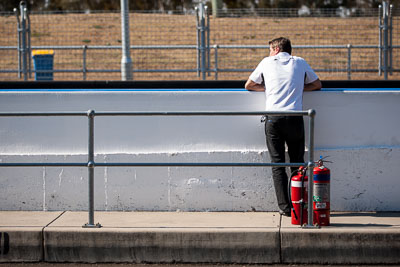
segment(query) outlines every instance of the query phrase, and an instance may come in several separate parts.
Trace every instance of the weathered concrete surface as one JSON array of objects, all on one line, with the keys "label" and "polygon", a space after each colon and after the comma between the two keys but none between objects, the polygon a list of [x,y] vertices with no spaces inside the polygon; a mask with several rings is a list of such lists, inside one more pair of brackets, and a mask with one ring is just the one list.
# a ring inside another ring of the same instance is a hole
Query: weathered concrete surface
[{"label": "weathered concrete surface", "polygon": [[152,262],[158,263],[175,262],[187,262],[198,263],[202,262],[269,263],[279,263],[279,215],[275,213],[168,213],[163,212],[147,213],[112,213],[98,212],[96,217],[101,223],[103,227],[99,229],[87,229],[80,227],[88,214],[76,212],[68,212],[62,218],[44,230],[45,261],[54,262]]},{"label": "weathered concrete surface", "polygon": [[331,218],[331,226],[320,228],[322,229],[300,229],[290,224],[290,218],[283,218],[281,228],[281,237],[282,263],[290,264],[295,263],[308,264],[310,263],[317,264],[400,264],[400,213],[334,213]]},{"label": "weathered concrete surface", "polygon": [[32,212],[2,211],[0,214],[0,262],[28,262],[43,261],[43,243],[42,230],[52,221],[62,214],[62,212]]},{"label": "weathered concrete surface", "polygon": [[[331,170],[331,209],[337,211],[400,211],[400,185],[398,177],[400,170],[400,127],[398,115],[400,111],[400,91],[323,91],[304,93],[304,109],[312,108],[316,110],[315,133],[315,157],[330,156],[328,166]],[[170,117],[158,116],[132,117],[123,116],[119,117],[95,117],[95,162],[270,162],[265,142],[264,124],[260,122],[260,116],[196,116]],[[107,211],[233,211],[240,212],[252,210],[263,211],[277,211],[277,206],[271,176],[271,168],[158,168],[95,167],[95,209]],[[0,112],[23,112],[86,111],[90,109],[101,111],[256,111],[265,109],[265,95],[261,92],[249,92],[243,89],[230,91],[197,90],[193,91],[142,90],[88,91],[4,91],[0,93]],[[1,117],[0,122],[0,162],[87,162],[87,117],[63,117],[11,118]],[[36,167],[32,168],[0,168],[0,210],[25,210],[46,211],[69,210],[78,211],[87,210],[87,168]],[[307,135],[309,119],[305,118]]]},{"label": "weathered concrete surface", "polygon": [[6,255],[4,237],[0,243],[0,262],[33,261],[64,262],[99,262],[170,263],[174,262],[197,263],[206,263],[321,264],[400,264],[400,213],[333,213],[331,217],[331,226],[318,229],[304,229],[290,224],[290,218],[282,217],[276,212],[95,212],[95,223],[100,223],[103,228],[81,228],[88,220],[88,212],[0,212],[0,232],[7,232],[9,239],[9,249]]}]

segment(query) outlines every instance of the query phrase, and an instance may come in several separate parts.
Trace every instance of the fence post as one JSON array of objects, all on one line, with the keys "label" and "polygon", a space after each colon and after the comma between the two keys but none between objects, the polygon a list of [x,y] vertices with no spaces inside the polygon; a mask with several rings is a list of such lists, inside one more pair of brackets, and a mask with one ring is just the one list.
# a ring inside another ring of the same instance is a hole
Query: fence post
[{"label": "fence post", "polygon": [[350,44],[347,45],[348,51],[348,57],[347,68],[348,80],[351,80],[351,49],[352,45]]},{"label": "fence post", "polygon": [[20,48],[21,38],[20,25],[20,21],[19,14],[17,8],[14,8],[14,12],[16,16],[17,22],[17,43],[18,61],[18,78],[21,78],[21,59]]},{"label": "fence post", "polygon": [[393,48],[392,46],[393,42],[392,29],[393,31],[393,20],[392,15],[393,9],[393,5],[390,5],[389,8],[389,44],[389,67],[390,73],[392,76],[393,70],[393,56],[392,52]]},{"label": "fence post", "polygon": [[207,41],[206,39],[207,47],[207,64],[208,76],[212,75],[211,74],[210,69],[210,29],[209,24],[210,26],[210,20],[209,15],[208,8],[209,7],[205,6],[205,14],[207,18],[206,27],[206,31]]},{"label": "fence post", "polygon": [[27,11],[26,15],[28,24],[27,25],[27,30],[26,28],[27,34],[27,48],[28,62],[28,66],[29,78],[32,78],[32,67],[31,69],[32,63],[32,59],[31,42],[31,26],[29,14],[29,11]]},{"label": "fence post", "polygon": [[[26,3],[22,0],[19,7],[20,11],[20,16],[18,16],[18,12],[16,8],[15,7],[14,11],[17,17],[17,21],[18,29],[17,27],[18,35],[18,61],[19,65],[18,72],[18,78],[21,78],[21,67],[24,78],[24,82],[28,80],[28,69],[27,71],[28,65],[27,58],[29,50],[28,48],[27,50],[27,27],[26,23],[27,19],[27,12]],[[22,67],[21,64],[21,60],[22,62]]]},{"label": "fence post", "polygon": [[87,45],[84,45],[83,48],[83,68],[82,66],[83,70],[82,68],[83,76],[83,80],[85,81],[87,77],[87,73],[86,75],[87,71],[86,63],[87,53]]},{"label": "fence post", "polygon": [[215,80],[218,80],[218,49],[219,45],[214,45],[214,49],[215,63]]},{"label": "fence post", "polygon": [[121,22],[122,48],[121,71],[121,80],[125,81],[132,80],[133,78],[132,66],[132,62],[130,54],[130,46],[129,23],[129,12],[128,1],[126,0],[121,0]]},{"label": "fence post", "polygon": [[206,50],[206,28],[205,11],[204,4],[200,2],[198,9],[198,22],[199,28],[198,26],[199,35],[200,39],[198,43],[198,47],[199,45],[201,46],[197,49],[200,50],[200,65],[202,77],[202,80],[206,80],[206,57],[207,59]]},{"label": "fence post", "polygon": [[389,28],[388,24],[389,18],[388,20],[389,12],[389,6],[387,2],[383,0],[382,5],[383,25],[380,27],[383,32],[383,51],[381,50],[383,53],[383,67],[384,79],[387,80],[388,78],[388,66],[389,60],[388,62],[389,56],[388,58],[389,46],[389,34],[388,32]]},{"label": "fence post", "polygon": [[94,169],[95,165],[94,158],[94,123],[95,111],[90,109],[87,113],[88,119],[88,165],[87,163],[88,171],[88,223],[81,227],[88,228],[100,228],[101,226],[99,223],[95,225],[94,222]]},{"label": "fence post", "polygon": [[382,11],[382,5],[379,5],[378,17],[379,29],[379,36],[378,34],[379,39],[378,44],[379,42],[379,50],[378,67],[378,75],[381,76],[382,74],[382,17],[381,19]]},{"label": "fence post", "polygon": [[222,9],[222,0],[213,0],[211,1],[212,5],[212,12],[213,18],[217,18],[219,15],[219,10]]}]

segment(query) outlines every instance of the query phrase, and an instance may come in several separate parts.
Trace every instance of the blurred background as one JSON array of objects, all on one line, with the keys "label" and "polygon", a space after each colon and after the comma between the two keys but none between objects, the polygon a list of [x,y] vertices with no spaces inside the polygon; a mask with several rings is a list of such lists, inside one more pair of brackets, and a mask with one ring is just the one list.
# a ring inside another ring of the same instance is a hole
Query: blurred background
[{"label": "blurred background", "polygon": [[122,1],[104,0],[31,0],[24,2],[17,0],[0,1],[0,81],[47,80],[245,80],[263,57],[268,56],[268,40],[282,36],[290,38],[293,46],[293,55],[305,58],[322,80],[360,80],[399,79],[400,64],[398,59],[400,46],[399,28],[400,16],[399,1],[351,0],[298,1],[290,0],[218,0],[206,1],[192,0]]}]

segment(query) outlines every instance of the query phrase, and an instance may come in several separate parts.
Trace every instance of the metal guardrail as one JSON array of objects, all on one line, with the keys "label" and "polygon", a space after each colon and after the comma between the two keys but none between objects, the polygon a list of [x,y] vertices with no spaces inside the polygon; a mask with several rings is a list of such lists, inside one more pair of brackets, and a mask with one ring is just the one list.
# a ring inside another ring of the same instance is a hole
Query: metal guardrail
[{"label": "metal guardrail", "polygon": [[[293,45],[293,49],[347,49],[347,68],[343,69],[339,69],[335,68],[334,69],[324,68],[312,68],[317,72],[346,72],[348,80],[351,80],[351,72],[377,72],[381,76],[381,61],[376,69],[353,69],[351,63],[352,49],[379,49],[379,50],[383,49],[383,46],[375,45],[356,45],[348,44],[346,45]],[[218,49],[269,49],[269,45],[213,45],[212,47],[215,51],[215,68],[207,71],[215,72],[215,79],[218,80],[218,72],[250,72],[254,69],[218,69]],[[390,67],[390,72],[400,72],[400,69],[393,69]],[[393,46],[390,48],[400,48],[398,44],[397,46]]]},{"label": "metal guardrail", "polygon": [[[268,49],[269,45],[217,45],[210,46],[209,50],[214,49],[214,69],[210,65],[210,60],[207,60],[208,66],[204,67],[200,63],[198,57],[198,63],[196,68],[192,69],[132,69],[132,73],[141,73],[192,72],[202,73],[203,81],[205,78],[205,74],[213,72],[215,76],[215,80],[218,80],[218,74],[224,72],[250,72],[254,69],[223,68],[219,68],[219,49]],[[81,46],[32,46],[31,49],[75,50],[82,50],[82,69],[65,69],[43,70],[33,70],[29,67],[28,73],[82,73],[82,79],[86,81],[87,73],[119,73],[122,69],[88,69],[86,62],[88,50],[106,50],[108,49],[121,50],[122,46],[90,46],[85,45]],[[352,49],[383,49],[383,47],[378,45],[356,45],[348,44],[346,45],[293,45],[294,49],[347,49],[347,61],[346,68],[313,68],[317,72],[343,72],[347,73],[347,79],[351,80],[352,73],[361,72],[375,72],[381,75],[382,71],[381,59],[379,65],[375,68],[362,69],[358,68],[352,68]],[[138,46],[129,46],[133,50],[169,50],[173,49],[196,50],[202,50],[196,45],[142,45]],[[18,46],[0,46],[0,50],[17,50]],[[0,70],[0,73],[21,73],[23,70]],[[390,72],[400,72],[400,69],[395,69],[391,67],[389,69]],[[399,49],[400,45],[392,45],[391,49]],[[208,50],[207,54],[208,58],[212,54]]]},{"label": "metal guardrail", "polygon": [[[235,112],[225,111],[181,112],[95,112],[93,109],[86,112],[14,112],[9,113],[5,112],[0,112],[0,117],[39,117],[62,116],[84,116],[88,117],[88,162],[72,163],[55,162],[51,163],[10,163],[0,162],[0,167],[88,167],[88,222],[82,227],[101,227],[100,223],[94,225],[94,168],[97,167],[272,167],[276,166],[281,167],[296,167],[303,166],[308,167],[309,177],[313,177],[314,155],[314,124],[315,110],[311,109],[306,111],[287,111],[283,112],[271,111]],[[308,162],[300,163],[216,163],[162,163],[158,162],[136,163],[132,162],[124,163],[96,163],[94,157],[94,120],[96,116],[256,116],[264,115],[271,116],[309,116],[309,136],[308,140],[309,144]],[[309,179],[308,186],[308,202],[310,207],[312,207],[313,184],[312,179]],[[308,211],[308,223],[307,227],[313,227],[313,211],[309,207]]]}]

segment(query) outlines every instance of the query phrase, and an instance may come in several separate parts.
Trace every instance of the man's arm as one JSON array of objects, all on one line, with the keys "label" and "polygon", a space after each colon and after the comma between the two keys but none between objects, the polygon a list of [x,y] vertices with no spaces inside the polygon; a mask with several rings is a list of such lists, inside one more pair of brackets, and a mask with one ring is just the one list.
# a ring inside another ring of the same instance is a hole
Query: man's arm
[{"label": "man's arm", "polygon": [[305,84],[304,87],[304,91],[309,91],[320,90],[322,87],[321,81],[318,79],[308,84]]},{"label": "man's arm", "polygon": [[245,85],[245,89],[251,91],[265,91],[265,89],[264,85],[260,84],[257,83],[253,81],[249,78],[246,83]]}]

